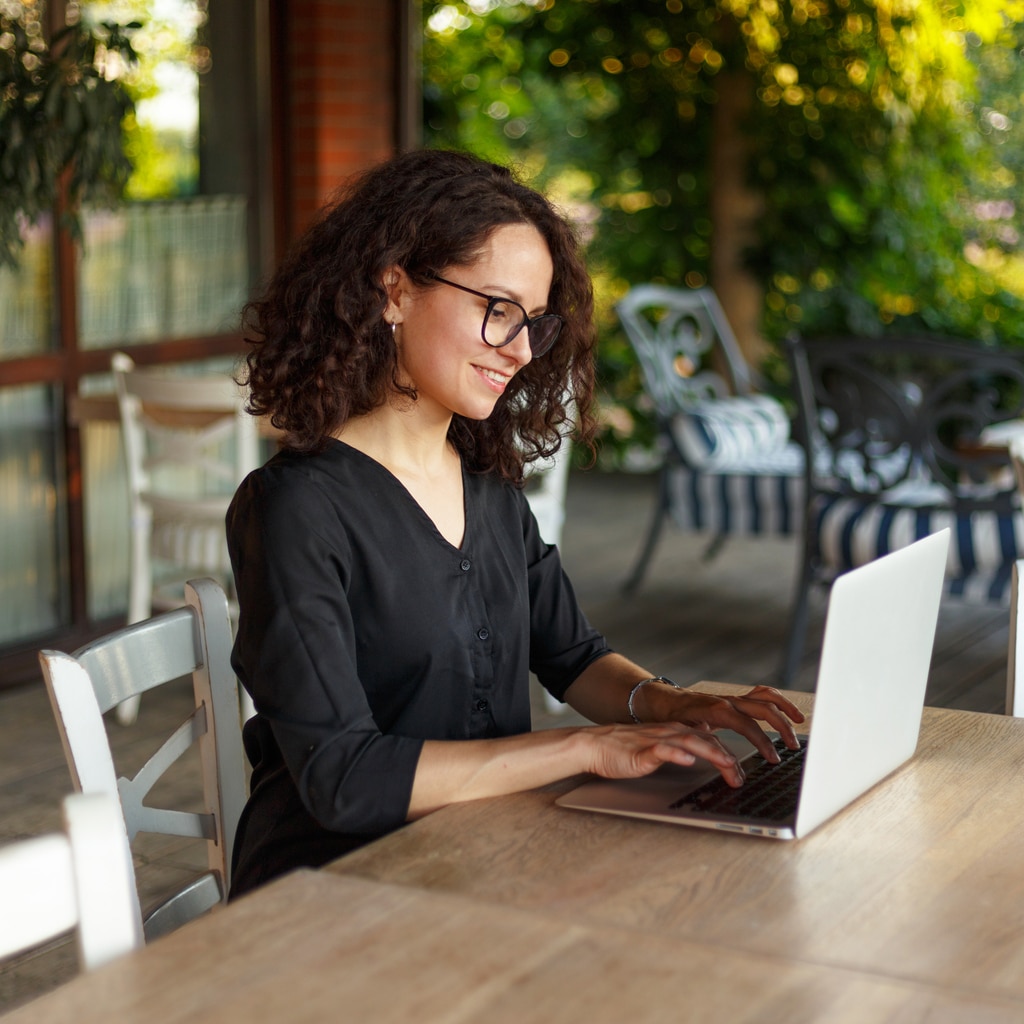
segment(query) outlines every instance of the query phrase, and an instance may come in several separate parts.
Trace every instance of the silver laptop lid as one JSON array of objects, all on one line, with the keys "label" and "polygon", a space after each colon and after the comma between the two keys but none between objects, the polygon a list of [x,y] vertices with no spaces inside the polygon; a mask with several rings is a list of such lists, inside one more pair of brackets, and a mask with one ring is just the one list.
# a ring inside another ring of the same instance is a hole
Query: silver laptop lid
[{"label": "silver laptop lid", "polygon": [[816,689],[814,713],[795,829],[796,837],[805,835],[910,758],[916,749],[942,591],[950,531],[945,529],[839,577],[832,586]]}]

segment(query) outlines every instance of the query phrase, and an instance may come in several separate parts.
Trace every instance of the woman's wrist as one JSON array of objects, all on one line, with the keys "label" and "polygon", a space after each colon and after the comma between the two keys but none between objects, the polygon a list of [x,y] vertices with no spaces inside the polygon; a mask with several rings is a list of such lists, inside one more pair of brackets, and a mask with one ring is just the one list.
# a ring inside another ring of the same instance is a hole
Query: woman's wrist
[{"label": "woman's wrist", "polygon": [[632,722],[642,724],[646,721],[658,720],[637,712],[643,710],[638,708],[638,703],[644,704],[642,690],[650,688],[651,684],[662,684],[677,690],[685,689],[667,677],[661,676],[652,676],[640,680],[634,684],[627,698],[627,710]]}]

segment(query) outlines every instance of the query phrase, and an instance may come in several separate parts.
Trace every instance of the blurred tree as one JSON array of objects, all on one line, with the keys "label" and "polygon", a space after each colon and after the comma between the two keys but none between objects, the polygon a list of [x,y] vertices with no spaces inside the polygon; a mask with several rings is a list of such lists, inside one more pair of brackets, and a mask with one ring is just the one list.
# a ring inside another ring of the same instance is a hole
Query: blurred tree
[{"label": "blurred tree", "polygon": [[47,41],[41,25],[39,5],[13,3],[0,8],[0,264],[16,265],[23,243],[23,226],[53,212],[63,195],[65,223],[76,236],[79,232],[78,208],[82,201],[109,203],[119,199],[132,167],[123,149],[121,126],[133,105],[119,78],[134,62],[134,52],[125,28],[104,22],[87,29],[79,24],[68,25]]},{"label": "blurred tree", "polygon": [[[1016,198],[1022,171],[1021,106],[1024,78],[1021,0],[789,0],[475,0],[447,4],[424,1],[425,122],[429,144],[461,146],[494,158],[517,162],[585,223],[599,297],[602,376],[614,409],[609,434],[632,432],[643,419],[635,368],[609,308],[630,284],[646,280],[699,285],[711,280],[721,294],[746,272],[757,282],[759,329],[772,344],[795,326],[807,333],[844,330],[872,333],[918,326],[986,340],[1024,338],[1024,271],[1016,248],[1024,215]],[[767,370],[782,370],[769,349]]]},{"label": "blurred tree", "polygon": [[207,17],[206,0],[81,0],[82,19],[85,24],[110,23],[135,26],[132,36],[136,59],[122,82],[134,105],[123,125],[124,148],[133,168],[124,190],[127,200],[163,199],[191,195],[197,191],[199,176],[198,141],[198,78],[209,66],[209,50],[198,41]]}]

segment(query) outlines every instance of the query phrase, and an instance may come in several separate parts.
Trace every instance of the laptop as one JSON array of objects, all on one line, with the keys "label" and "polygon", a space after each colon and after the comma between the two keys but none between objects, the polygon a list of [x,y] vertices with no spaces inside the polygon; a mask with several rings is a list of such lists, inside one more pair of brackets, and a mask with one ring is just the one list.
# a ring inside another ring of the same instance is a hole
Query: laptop
[{"label": "laptop", "polygon": [[[588,781],[555,801],[562,807],[782,839],[802,838],[906,762],[916,750],[941,597],[950,531],[945,529],[838,577],[831,588],[809,737],[801,737],[801,750],[792,756],[773,734],[784,763],[771,766],[744,737],[725,731],[716,733],[742,761],[748,779],[738,790],[728,786],[716,770],[700,763],[690,768],[668,765],[641,779]],[[748,805],[762,785],[779,788],[779,792]]]}]

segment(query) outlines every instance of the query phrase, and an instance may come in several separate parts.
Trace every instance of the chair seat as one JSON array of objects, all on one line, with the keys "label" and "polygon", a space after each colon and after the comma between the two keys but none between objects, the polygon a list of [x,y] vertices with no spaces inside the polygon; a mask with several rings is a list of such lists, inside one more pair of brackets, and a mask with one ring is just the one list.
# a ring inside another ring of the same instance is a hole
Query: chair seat
[{"label": "chair seat", "polygon": [[673,466],[668,471],[668,484],[671,494],[670,508],[673,521],[682,529],[739,535],[790,535],[800,530],[804,489],[802,448],[794,443],[773,452],[761,462],[751,459],[727,471],[717,472],[698,471],[684,466]]},{"label": "chair seat", "polygon": [[952,534],[947,565],[947,589],[950,594],[970,601],[987,602],[1005,602],[1009,600],[1011,575],[1014,562],[1024,554],[1024,517],[1018,507],[1007,513],[985,510],[959,513],[950,507],[923,504],[911,505],[836,496],[820,496],[811,503],[810,514],[815,524],[816,549],[813,554],[820,564],[828,566],[834,575],[864,564],[948,526]]}]

